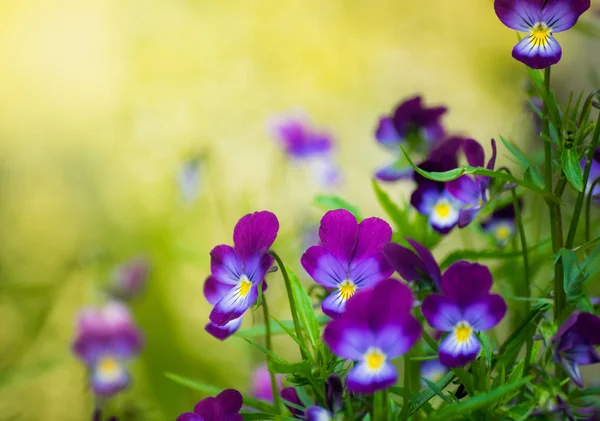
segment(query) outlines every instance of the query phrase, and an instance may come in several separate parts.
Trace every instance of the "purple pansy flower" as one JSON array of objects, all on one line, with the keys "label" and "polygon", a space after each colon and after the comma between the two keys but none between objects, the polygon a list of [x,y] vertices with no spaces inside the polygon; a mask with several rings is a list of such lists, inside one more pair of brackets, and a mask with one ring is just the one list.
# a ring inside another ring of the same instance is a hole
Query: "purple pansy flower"
[{"label": "purple pansy flower", "polygon": [[391,227],[384,220],[374,217],[365,219],[359,224],[354,216],[348,210],[340,209],[327,212],[322,218],[319,233],[322,245],[312,246],[303,255],[301,259],[302,266],[317,283],[332,291],[322,304],[322,311],[331,317],[339,317],[344,311],[348,299],[361,289],[368,288],[389,277],[393,272],[382,252],[383,247],[390,241],[392,233]]},{"label": "purple pansy flower", "polygon": [[[417,189],[411,194],[411,205],[420,213],[428,217],[429,223],[433,229],[442,234],[450,232],[456,225],[458,221],[461,202],[449,193],[446,187],[447,183],[439,182],[427,179],[415,172],[413,177],[417,184]],[[454,169],[458,167],[457,153],[464,139],[455,137],[447,140],[434,151],[426,161],[419,165],[422,170],[433,172],[442,172]]]},{"label": "purple pansy flower", "polygon": [[[477,175],[473,178],[467,175],[462,175],[456,179],[448,182],[446,188],[449,193],[462,203],[458,216],[458,227],[462,228],[470,224],[489,200],[489,193],[490,177]],[[469,165],[476,167],[483,167],[485,157],[483,148],[478,142],[472,139],[465,139],[462,146]],[[496,144],[494,139],[491,140],[492,150],[492,155],[486,166],[487,169],[492,170],[494,169],[496,158]]]},{"label": "purple pansy flower", "polygon": [[[600,148],[596,148],[590,169],[587,185],[586,189],[587,189],[588,194],[594,182],[600,178]],[[600,203],[600,182],[595,184],[592,193],[592,201],[595,203]],[[581,168],[583,172],[586,164],[586,157],[580,161]]]},{"label": "purple pansy flower", "polygon": [[130,382],[130,376],[126,367],[126,362],[139,353],[143,341],[141,332],[133,320],[127,307],[116,301],[112,301],[99,309],[86,308],[80,312],[77,325],[77,335],[72,346],[73,351],[90,369],[90,384],[96,394],[103,397],[111,396],[126,388]]},{"label": "purple pansy flower", "polygon": [[414,172],[405,160],[400,148],[400,145],[415,153],[427,154],[432,146],[443,139],[445,135],[445,130],[439,119],[447,112],[446,107],[437,107],[427,108],[423,106],[421,97],[417,96],[404,101],[398,105],[392,115],[381,117],[375,135],[378,142],[398,156],[392,164],[383,167],[376,172],[376,178],[385,181],[394,181],[404,178],[409,178]]},{"label": "purple pansy flower", "polygon": [[512,56],[517,60],[534,69],[541,69],[546,68],[559,62],[562,55],[561,47],[554,37],[554,33],[566,31],[574,26],[581,14],[590,8],[590,0],[495,0],[494,4],[495,12],[502,23],[508,27],[517,31],[529,33],[513,49]]},{"label": "purple pansy flower", "polygon": [[113,293],[118,297],[124,299],[130,299],[141,294],[144,288],[149,274],[150,268],[149,262],[145,258],[137,257],[119,266],[116,271],[114,278],[114,282]]},{"label": "purple pansy flower", "polygon": [[[448,372],[448,368],[437,359],[433,360],[424,361],[421,365],[420,370],[420,376],[432,382],[436,382],[443,378],[444,375]],[[427,384],[423,381],[422,384],[424,386]]]},{"label": "purple pansy flower", "polygon": [[558,330],[552,341],[554,348],[554,357],[556,362],[562,364],[566,372],[577,386],[583,387],[583,383],[579,367],[581,365],[586,365],[595,364],[600,362],[600,356],[594,347],[600,345],[600,318],[590,313],[584,313],[574,312]]},{"label": "purple pansy flower", "polygon": [[340,378],[337,374],[333,374],[328,377],[325,386],[327,409],[316,405],[307,408],[305,414],[306,421],[329,421],[333,419],[335,415],[341,408],[341,403],[343,391],[343,386]]},{"label": "purple pansy flower", "polygon": [[242,395],[236,390],[232,389],[228,389],[223,391],[215,397],[209,397],[202,400],[196,404],[193,412],[186,412],[178,416],[177,421],[243,421],[243,417],[239,413],[243,403]]},{"label": "purple pansy flower", "polygon": [[323,339],[333,353],[339,357],[357,362],[349,373],[347,379],[347,387],[349,392],[368,394],[392,386],[397,380],[397,371],[390,361],[408,352],[418,340],[422,332],[421,324],[410,314],[414,299],[409,288],[393,278],[378,283],[374,288],[359,293],[348,301],[347,310],[341,318],[331,321],[325,328]]},{"label": "purple pansy flower", "polygon": [[[493,237],[494,240],[499,247],[505,247],[513,236],[516,234],[515,215],[515,209],[512,203],[506,206],[495,210],[489,218],[480,224],[483,230],[483,231]],[[520,208],[522,211],[522,201],[519,201]]]},{"label": "purple pansy flower", "polygon": [[389,243],[384,248],[384,254],[388,262],[395,271],[407,282],[418,281],[424,281],[433,284],[438,290],[441,277],[440,268],[431,252],[424,246],[406,236],[406,240],[413,250],[399,245],[395,243]]},{"label": "purple pansy flower", "polygon": [[[210,315],[210,322],[205,328],[207,332],[219,339],[224,339],[237,330],[241,324],[241,318],[244,312],[257,301],[258,293],[258,288],[273,263],[274,259],[268,252],[278,233],[279,223],[275,215],[267,210],[244,215],[235,226],[233,236],[234,247],[223,245],[216,246],[211,252],[211,275],[206,280],[204,286],[204,293],[207,299],[214,307]],[[266,286],[263,282],[263,291]]]},{"label": "purple pansy flower", "polygon": [[[271,385],[270,373],[266,364],[260,366],[253,372],[251,380],[251,395],[257,399],[269,402],[273,402],[273,391]],[[278,390],[282,390],[282,376],[278,374],[276,376],[277,385]]]},{"label": "purple pansy flower", "polygon": [[475,359],[480,349],[480,343],[474,332],[489,330],[497,325],[504,316],[507,310],[507,306],[501,296],[489,293],[492,286],[492,276],[488,268],[482,265],[461,261],[453,264],[444,272],[440,284],[442,294],[432,294],[425,298],[422,305],[422,313],[429,324],[436,329],[447,332],[451,332],[441,343],[439,349],[439,358],[441,363],[449,367],[457,367],[462,366]]}]

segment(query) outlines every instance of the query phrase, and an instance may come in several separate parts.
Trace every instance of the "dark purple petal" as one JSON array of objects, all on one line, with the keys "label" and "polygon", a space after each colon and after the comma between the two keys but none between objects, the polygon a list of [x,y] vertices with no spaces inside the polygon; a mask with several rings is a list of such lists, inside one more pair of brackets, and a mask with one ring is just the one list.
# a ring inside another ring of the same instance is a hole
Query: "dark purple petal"
[{"label": "dark purple petal", "polygon": [[551,28],[553,32],[560,32],[565,31],[573,27],[581,15],[591,7],[591,0],[548,0],[543,8],[542,17],[542,21]]},{"label": "dark purple petal", "polygon": [[331,415],[328,410],[318,406],[312,406],[307,409],[305,416],[306,421],[328,421],[332,419]]},{"label": "dark purple petal", "polygon": [[443,195],[443,186],[439,186],[435,184],[428,183],[424,183],[417,188],[411,195],[411,205],[420,213],[424,215],[430,215],[435,205]]},{"label": "dark purple petal", "polygon": [[583,312],[585,313],[581,313],[578,319],[578,326],[577,331],[584,337],[586,341],[592,345],[600,345],[600,318],[592,313]]},{"label": "dark purple petal", "polygon": [[412,177],[414,172],[413,168],[402,163],[398,161],[388,165],[382,167],[375,172],[375,177],[380,180],[390,182],[397,181],[403,179],[408,179]]},{"label": "dark purple petal", "polygon": [[336,289],[327,297],[323,300],[321,308],[324,313],[328,316],[334,319],[338,318],[345,312],[347,299],[342,295],[339,289]]},{"label": "dark purple petal", "polygon": [[534,25],[541,20],[542,14],[542,7],[545,0],[495,0],[494,7],[496,14],[503,24],[512,29],[523,32],[529,32]]},{"label": "dark purple petal", "polygon": [[440,362],[446,366],[451,368],[463,366],[475,359],[480,349],[480,344],[475,334],[471,333],[467,340],[459,341],[456,336],[455,332],[452,332],[442,341],[439,347],[439,356]]},{"label": "dark purple petal", "polygon": [[205,331],[217,339],[221,340],[225,340],[237,331],[241,326],[243,317],[239,317],[228,322],[222,326],[215,324],[211,322],[205,325]]},{"label": "dark purple petal", "polygon": [[421,259],[411,250],[394,243],[389,243],[384,248],[384,254],[388,262],[397,273],[407,282],[414,281],[422,279],[422,274],[427,273],[427,268]]},{"label": "dark purple petal", "polygon": [[398,145],[403,142],[395,128],[392,118],[388,117],[382,117],[379,122],[378,126],[376,130],[375,136],[378,142],[389,149],[396,151],[398,149]]},{"label": "dark purple petal", "polygon": [[390,242],[392,234],[392,230],[389,224],[385,221],[376,217],[371,217],[363,220],[358,226],[358,230],[356,246],[353,257],[356,260],[362,259],[382,252],[383,247]]},{"label": "dark purple petal", "polygon": [[[300,407],[304,407],[304,406],[299,398],[297,393],[294,387],[288,387],[283,389],[282,389],[280,394],[283,399],[295,405]],[[304,410],[300,410],[296,408],[286,405],[295,418],[301,418],[304,414]]]},{"label": "dark purple petal", "polygon": [[400,137],[404,137],[413,119],[413,116],[417,113],[422,109],[422,100],[420,96],[416,96],[405,101],[398,106],[394,112],[393,119],[394,125]]},{"label": "dark purple petal", "polygon": [[496,326],[504,317],[507,311],[507,307],[505,301],[500,295],[493,294],[481,299],[481,301],[474,303],[464,309],[463,318],[472,326],[475,331],[486,331]]},{"label": "dark purple petal", "polygon": [[276,216],[268,210],[245,215],[239,220],[234,229],[233,239],[235,246],[235,251],[240,258],[245,261],[258,254],[266,253],[275,240],[279,229],[279,223]]},{"label": "dark purple petal", "polygon": [[463,308],[472,304],[487,296],[492,286],[492,275],[487,267],[476,263],[470,263],[466,261],[460,261],[452,264],[444,273],[441,282],[441,288],[445,295],[450,298]]},{"label": "dark purple petal", "polygon": [[203,418],[198,415],[194,413],[188,412],[187,412],[178,416],[177,420],[175,421],[205,421],[204,418]]},{"label": "dark purple petal", "polygon": [[515,59],[523,63],[533,69],[544,69],[553,65],[559,62],[562,56],[562,50],[559,44],[554,37],[550,34],[546,40],[542,41],[537,41],[535,37],[531,35],[529,35],[524,38],[513,48],[512,55]]},{"label": "dark purple petal", "polygon": [[333,256],[326,247],[318,246],[312,246],[304,253],[301,259],[301,264],[310,276],[319,284],[327,288],[337,288],[338,284],[346,279],[347,275],[347,266],[343,266],[336,257]]},{"label": "dark purple petal", "polygon": [[213,397],[207,397],[197,403],[194,409],[194,413],[202,417],[206,421],[215,421],[220,420],[220,406],[217,398]]},{"label": "dark purple petal", "polygon": [[326,392],[326,403],[330,410],[334,413],[338,411],[342,407],[343,390],[343,386],[342,382],[340,378],[337,374],[332,374],[327,377],[325,388]]},{"label": "dark purple petal", "polygon": [[407,241],[416,252],[422,261],[426,268],[426,272],[433,281],[437,284],[439,284],[441,277],[441,272],[439,266],[436,261],[432,253],[424,246],[412,239],[406,238]]},{"label": "dark purple petal", "polygon": [[492,170],[494,169],[497,155],[497,150],[496,143],[494,139],[491,139],[491,142],[492,154],[486,166],[487,169]]},{"label": "dark purple petal", "polygon": [[256,284],[252,284],[244,295],[244,286],[242,282],[239,285],[231,289],[215,306],[209,315],[210,321],[218,325],[222,326],[231,321],[238,318],[251,306],[255,303],[258,296],[258,288]]},{"label": "dark purple petal", "polygon": [[[323,336],[323,340],[335,355],[342,358],[356,361],[360,360],[369,347],[374,342],[372,333],[365,321],[343,318],[331,321],[326,327]],[[354,301],[351,298],[350,302]]]},{"label": "dark purple petal", "polygon": [[480,211],[481,211],[482,207],[472,207],[465,209],[461,209],[458,216],[458,224],[459,228],[463,228],[467,226],[476,218]]},{"label": "dark purple petal", "polygon": [[385,389],[395,384],[397,379],[397,372],[395,368],[391,363],[387,362],[378,370],[373,370],[369,368],[365,362],[359,362],[349,373],[347,379],[347,388],[350,393],[371,394],[379,390]]},{"label": "dark purple petal", "polygon": [[455,301],[441,294],[431,294],[424,299],[421,309],[424,317],[431,326],[439,330],[448,332],[453,330],[455,325],[462,320],[462,311],[457,305]]},{"label": "dark purple petal", "polygon": [[219,394],[216,398],[220,412],[221,416],[236,414],[239,412],[243,404],[243,399],[241,393],[234,389],[226,389]]},{"label": "dark purple petal", "polygon": [[319,233],[323,246],[327,248],[340,262],[350,262],[356,245],[358,233],[358,223],[354,215],[344,209],[340,209],[327,212],[322,218]]},{"label": "dark purple petal", "polygon": [[369,293],[369,295],[365,310],[367,315],[367,322],[372,330],[376,332],[379,329],[388,326],[391,321],[394,324],[402,323],[404,319],[409,317],[413,304],[413,296],[411,291],[405,284],[393,279],[387,279],[377,284]]},{"label": "dark purple petal", "polygon": [[382,280],[387,278],[394,272],[382,252],[369,258],[361,260],[356,263],[352,263],[349,269],[349,277],[358,287],[363,288],[373,286]]},{"label": "dark purple petal", "polygon": [[478,142],[471,138],[463,139],[463,150],[467,159],[468,164],[475,167],[483,167],[484,165],[485,155],[483,147]]},{"label": "dark purple petal", "polygon": [[482,188],[480,184],[476,182],[470,177],[467,175],[462,175],[456,179],[446,183],[446,189],[451,195],[465,204],[479,204],[482,193]]},{"label": "dark purple petal", "polygon": [[333,138],[327,133],[318,131],[313,128],[308,120],[305,116],[288,117],[274,122],[273,127],[273,134],[290,158],[300,160],[320,155],[329,153],[333,146]]},{"label": "dark purple petal", "polygon": [[213,276],[209,276],[205,281],[203,289],[204,295],[207,300],[211,305],[215,305],[218,301],[222,299],[225,294],[234,287],[231,285],[220,282],[217,278]]},{"label": "dark purple petal", "polygon": [[211,259],[211,272],[220,282],[232,285],[236,285],[243,273],[243,264],[233,248],[227,245],[218,245],[212,249],[210,253]]}]

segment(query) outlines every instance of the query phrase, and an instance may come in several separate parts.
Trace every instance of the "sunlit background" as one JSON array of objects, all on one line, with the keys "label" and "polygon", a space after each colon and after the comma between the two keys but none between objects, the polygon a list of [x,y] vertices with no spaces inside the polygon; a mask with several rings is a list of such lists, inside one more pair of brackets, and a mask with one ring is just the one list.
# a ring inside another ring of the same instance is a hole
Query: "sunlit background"
[{"label": "sunlit background", "polygon": [[[152,272],[145,295],[132,306],[146,337],[146,346],[140,359],[133,363],[134,386],[112,403],[127,420],[167,420],[190,408],[201,396],[163,377],[165,371],[180,373],[206,382],[247,391],[249,374],[262,358],[237,337],[221,343],[203,332],[210,308],[202,295],[202,282],[209,272],[209,250],[216,244],[229,243],[235,221],[246,212],[268,208],[278,215],[282,227],[275,247],[300,274],[300,229],[306,222],[317,222],[321,214],[311,199],[322,190],[303,169],[289,165],[266,129],[272,115],[302,108],[319,125],[335,133],[337,156],[345,181],[337,193],[369,215],[383,215],[371,190],[372,171],[390,158],[374,141],[376,119],[407,97],[420,92],[428,104],[448,104],[450,111],[445,121],[452,132],[471,135],[488,145],[489,139],[501,133],[525,147],[531,140],[531,114],[525,110],[526,72],[509,54],[517,36],[497,20],[490,0],[377,1],[341,0],[219,0],[104,0],[0,1],[0,419],[62,421],[89,419],[94,403],[86,385],[85,368],[68,352],[78,308],[102,301],[101,287],[110,281],[115,265],[141,254],[151,260]],[[558,35],[565,54],[554,75],[561,95],[592,86],[599,44],[578,31]],[[178,178],[185,163],[197,156],[203,157],[198,185],[192,185],[192,198],[183,198]],[[284,319],[289,317],[279,274],[273,274],[269,290],[272,312]],[[279,352],[294,353],[288,343],[275,341]],[[391,189],[397,199],[407,194]]]}]

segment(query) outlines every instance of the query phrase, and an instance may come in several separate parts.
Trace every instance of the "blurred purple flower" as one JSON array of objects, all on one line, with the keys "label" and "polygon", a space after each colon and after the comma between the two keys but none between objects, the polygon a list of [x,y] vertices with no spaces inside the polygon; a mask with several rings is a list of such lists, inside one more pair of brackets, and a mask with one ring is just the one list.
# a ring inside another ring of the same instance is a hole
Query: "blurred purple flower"
[{"label": "blurred purple flower", "polygon": [[109,397],[127,388],[130,382],[130,376],[126,367],[126,362],[140,352],[143,340],[141,332],[133,320],[127,307],[116,301],[111,301],[100,309],[84,308],[79,314],[77,324],[76,337],[72,345],[72,351],[90,368],[90,383],[93,390],[98,396]]},{"label": "blurred purple flower", "polygon": [[[588,194],[592,188],[593,183],[600,178],[600,147],[594,151],[594,155],[591,166],[586,189]],[[600,203],[600,182],[597,182],[593,188],[592,195],[592,201],[597,204]],[[586,157],[580,161],[581,168],[583,172],[586,164]]]},{"label": "blurred purple flower", "polygon": [[346,312],[338,319],[332,321],[326,326],[323,336],[324,341],[336,356],[356,362],[347,378],[348,392],[368,394],[394,385],[398,376],[396,370],[390,361],[408,352],[418,340],[422,332],[421,326],[411,313],[413,298],[409,288],[397,280],[389,279],[377,284],[374,288],[360,292],[348,301]]},{"label": "blurred purple flower", "polygon": [[137,257],[119,266],[116,270],[114,281],[114,286],[112,291],[119,298],[128,300],[140,295],[146,284],[150,269],[150,265],[147,259],[141,257]]},{"label": "blurred purple flower", "polygon": [[321,221],[319,233],[322,245],[311,246],[303,255],[301,259],[302,266],[317,283],[333,291],[322,303],[322,311],[331,317],[338,317],[344,312],[346,303],[358,290],[371,287],[390,276],[393,272],[382,252],[383,248],[391,239],[392,231],[389,225],[381,219],[372,217],[364,220],[359,224],[354,216],[349,211],[342,209],[326,212]]},{"label": "blurred purple flower", "polygon": [[452,264],[444,273],[440,283],[442,294],[432,294],[425,298],[422,305],[422,313],[429,324],[433,327],[442,331],[451,332],[441,343],[439,349],[439,358],[441,363],[449,367],[457,367],[465,365],[476,358],[480,348],[480,343],[474,332],[488,330],[497,325],[506,313],[507,308],[503,298],[499,295],[489,293],[492,286],[492,276],[488,268],[482,265],[470,263],[466,261],[462,261]]},{"label": "blurred purple flower", "polygon": [[289,405],[286,403],[284,403],[289,410],[295,418],[299,418],[300,419],[304,418],[305,409],[300,409],[296,407],[305,408],[299,397],[294,387],[288,387],[281,390],[281,397],[286,401],[294,405],[294,406]]},{"label": "blurred purple flower", "polygon": [[[424,361],[421,365],[420,372],[421,377],[423,377],[432,382],[436,382],[442,378],[448,371],[448,368],[437,359],[433,360]],[[424,386],[427,384],[423,381],[422,384]]]},{"label": "blurred purple flower", "polygon": [[435,107],[429,108],[423,107],[421,96],[415,96],[399,104],[391,115],[380,118],[375,135],[378,142],[396,155],[394,162],[379,169],[375,174],[376,178],[385,181],[396,181],[403,178],[411,178],[413,171],[406,161],[399,146],[404,146],[409,152],[427,155],[434,146],[445,137],[445,129],[440,121],[442,117],[447,111],[447,107]]},{"label": "blurred purple flower", "polygon": [[552,34],[565,31],[573,27],[581,15],[590,8],[590,0],[495,0],[494,4],[495,12],[502,23],[508,27],[517,31],[529,33],[513,49],[512,56],[517,60],[534,69],[544,69],[559,62],[562,55],[562,49]]},{"label": "blurred purple flower", "polygon": [[[483,231],[492,236],[499,247],[505,247],[516,233],[515,218],[515,210],[513,204],[508,204],[510,205],[495,210],[490,217],[480,224],[483,230]],[[522,202],[520,199],[519,203],[519,207],[522,212]]]},{"label": "blurred purple flower", "polygon": [[183,162],[179,171],[178,182],[180,194],[183,201],[189,204],[194,202],[198,198],[201,193],[202,183],[202,176],[203,162],[201,158],[197,157],[194,157]]},{"label": "blurred purple flower", "polygon": [[395,243],[389,243],[384,248],[384,254],[388,262],[395,271],[407,282],[418,281],[428,284],[433,284],[434,288],[439,290],[439,284],[441,277],[441,272],[439,266],[431,252],[425,246],[407,237],[405,238],[413,250],[399,245]]},{"label": "blurred purple flower", "polygon": [[[253,371],[251,381],[251,394],[254,398],[268,402],[273,402],[274,400],[269,371],[267,365],[263,364]],[[283,388],[282,383],[282,376],[277,373],[276,378],[279,392]]]},{"label": "blurred purple flower", "polygon": [[[241,324],[241,318],[244,312],[255,303],[258,297],[258,288],[273,263],[274,259],[268,252],[278,233],[279,225],[277,218],[272,212],[264,211],[245,215],[239,220],[234,229],[233,238],[235,248],[227,245],[215,246],[211,252],[211,275],[206,280],[204,286],[204,294],[208,302],[215,305],[210,315],[210,321],[205,328],[208,333],[219,339],[223,340],[237,330]],[[263,281],[263,290],[267,287]]]},{"label": "blurred purple flower", "polygon": [[178,416],[177,421],[243,421],[243,417],[239,413],[243,403],[242,395],[236,390],[228,388],[215,397],[209,397],[202,400],[196,404],[193,412],[187,412]]},{"label": "blurred purple flower", "polygon": [[590,313],[584,313],[574,312],[564,323],[558,330],[552,341],[554,349],[554,357],[555,361],[563,366],[566,372],[577,386],[583,387],[583,381],[580,372],[579,366],[584,365],[596,364],[600,362],[600,356],[594,347],[600,345],[600,318]]}]

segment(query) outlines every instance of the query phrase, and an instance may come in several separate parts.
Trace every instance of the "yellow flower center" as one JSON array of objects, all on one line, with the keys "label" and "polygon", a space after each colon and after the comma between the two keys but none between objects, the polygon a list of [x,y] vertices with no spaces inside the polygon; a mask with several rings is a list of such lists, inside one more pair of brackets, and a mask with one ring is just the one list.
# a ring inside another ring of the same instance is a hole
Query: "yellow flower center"
[{"label": "yellow flower center", "polygon": [[539,22],[532,27],[530,34],[531,41],[534,46],[545,46],[548,42],[551,36],[551,30],[544,22]]},{"label": "yellow flower center", "polygon": [[356,292],[356,287],[354,283],[349,279],[347,279],[341,283],[339,288],[340,292],[340,294],[343,300],[347,300],[353,296]]},{"label": "yellow flower center", "polygon": [[239,282],[239,294],[241,297],[245,297],[249,293],[252,286],[252,282],[250,281],[246,275],[242,275]]},{"label": "yellow flower center", "polygon": [[462,343],[466,342],[470,337],[473,331],[473,329],[469,324],[469,323],[462,321],[464,322],[459,322],[454,329],[454,330],[456,337],[457,342]]},{"label": "yellow flower center", "polygon": [[113,378],[118,377],[121,371],[121,366],[119,362],[114,357],[110,356],[105,356],[100,359],[97,364],[97,370],[100,375],[104,377]]},{"label": "yellow flower center", "polygon": [[383,366],[386,361],[386,355],[378,349],[374,348],[368,350],[364,357],[367,367],[371,370],[379,370]]},{"label": "yellow flower center", "polygon": [[511,234],[511,230],[508,226],[502,225],[503,226],[499,226],[496,230],[496,236],[498,240],[504,240],[508,238]]},{"label": "yellow flower center", "polygon": [[434,211],[442,218],[446,218],[450,215],[451,207],[449,203],[445,201],[439,201],[434,207]]}]

